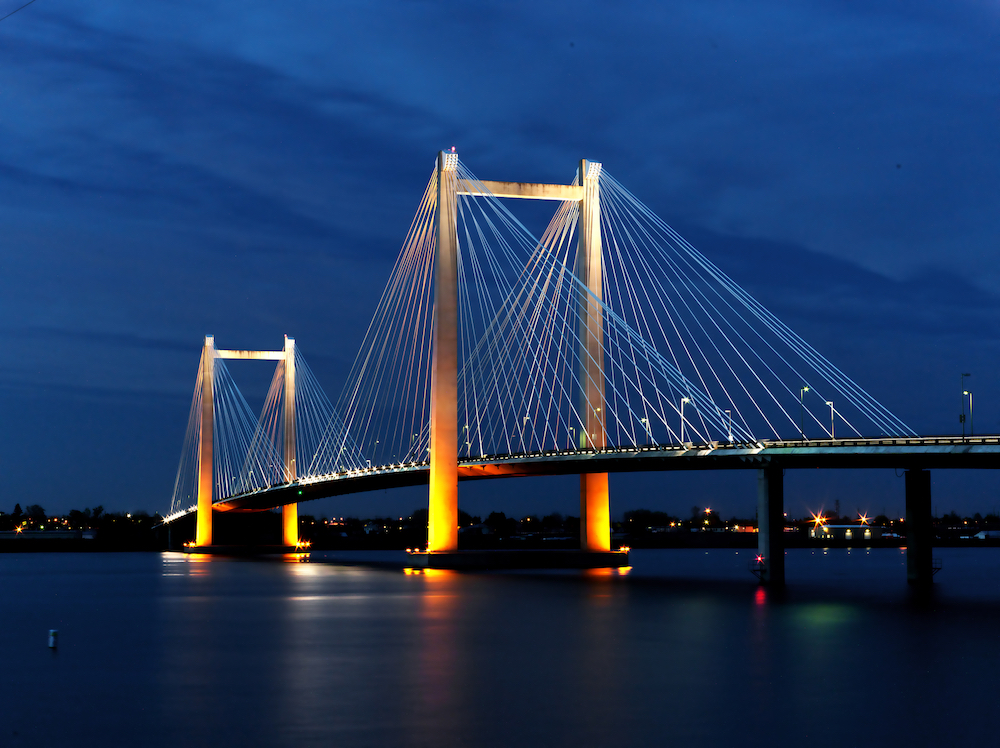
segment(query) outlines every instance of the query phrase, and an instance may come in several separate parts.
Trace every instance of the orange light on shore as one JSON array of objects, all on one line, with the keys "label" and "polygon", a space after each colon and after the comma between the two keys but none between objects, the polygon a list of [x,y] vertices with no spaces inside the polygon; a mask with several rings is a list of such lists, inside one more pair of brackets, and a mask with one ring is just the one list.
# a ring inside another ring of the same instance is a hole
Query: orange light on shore
[{"label": "orange light on shore", "polygon": [[820,514],[812,513],[812,520],[814,523],[814,527],[818,527],[822,525],[827,523],[827,520],[821,511]]}]

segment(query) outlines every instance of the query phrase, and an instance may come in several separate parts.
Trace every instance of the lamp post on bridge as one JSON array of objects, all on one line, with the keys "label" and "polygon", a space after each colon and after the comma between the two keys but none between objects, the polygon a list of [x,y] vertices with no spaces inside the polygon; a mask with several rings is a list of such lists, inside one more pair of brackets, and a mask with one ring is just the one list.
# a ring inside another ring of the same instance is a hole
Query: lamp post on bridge
[{"label": "lamp post on bridge", "polygon": [[[972,391],[963,390],[963,396],[968,394],[969,402],[969,410],[970,432],[970,437],[974,437],[974,427],[973,404],[973,395]],[[964,396],[963,398],[963,408],[964,406]]]},{"label": "lamp post on bridge", "polygon": [[680,402],[680,440],[681,444],[685,444],[684,433],[685,420],[684,415],[684,405],[691,402],[691,399],[688,397],[683,397]]},{"label": "lamp post on bridge", "polygon": [[471,460],[472,456],[472,452],[471,447],[472,443],[469,437],[469,427],[466,423],[463,428],[464,437],[466,448],[466,458]]},{"label": "lamp post on bridge", "polygon": [[733,443],[732,420],[732,412],[729,408],[724,411],[726,413],[728,422],[728,440],[731,445]]},{"label": "lamp post on bridge", "polygon": [[826,401],[826,405],[830,407],[831,417],[831,429],[830,433],[831,437],[831,440],[835,438],[834,435],[834,413],[835,415],[834,402],[832,401]]},{"label": "lamp post on bridge", "polygon": [[806,439],[804,431],[804,393],[810,391],[810,386],[804,386],[800,388],[800,433],[803,440]]},{"label": "lamp post on bridge", "polygon": [[648,418],[640,418],[640,421],[643,426],[646,433],[646,444],[647,446],[652,442],[652,438]]},{"label": "lamp post on bridge", "polygon": [[965,410],[965,394],[967,394],[964,385],[964,378],[973,376],[970,373],[961,373],[961,388],[963,393],[962,400],[962,411],[959,418],[960,422],[962,425],[962,438],[965,439],[965,423],[966,419]]}]

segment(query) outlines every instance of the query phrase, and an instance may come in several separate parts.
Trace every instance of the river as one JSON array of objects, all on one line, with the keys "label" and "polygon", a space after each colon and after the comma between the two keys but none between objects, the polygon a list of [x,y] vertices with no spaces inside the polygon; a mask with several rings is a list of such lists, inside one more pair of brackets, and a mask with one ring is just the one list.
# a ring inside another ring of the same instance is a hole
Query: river
[{"label": "river", "polygon": [[[621,572],[421,573],[310,561],[207,559],[176,554],[0,554],[0,746],[702,746],[995,744],[1000,671],[1000,548],[936,549],[943,566],[929,598],[913,597],[905,582],[905,555],[898,550],[789,550],[788,589],[781,597],[759,587],[747,570],[748,550],[634,550],[631,569]],[[58,629],[58,649],[47,648],[48,629]]]}]

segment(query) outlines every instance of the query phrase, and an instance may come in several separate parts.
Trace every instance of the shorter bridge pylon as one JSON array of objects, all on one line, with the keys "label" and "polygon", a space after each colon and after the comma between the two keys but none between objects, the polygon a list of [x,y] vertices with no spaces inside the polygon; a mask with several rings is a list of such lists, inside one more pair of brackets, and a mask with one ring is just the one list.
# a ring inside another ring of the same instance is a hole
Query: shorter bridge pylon
[{"label": "shorter bridge pylon", "polygon": [[[201,370],[201,422],[199,431],[197,512],[195,548],[207,548],[213,546],[213,496],[215,488],[214,462],[215,418],[215,359],[280,360],[284,367],[284,424],[283,445],[286,480],[293,483],[297,478],[296,451],[295,380],[295,340],[286,336],[283,351],[220,350],[215,347],[214,335],[206,335],[203,347]],[[299,541],[297,503],[282,506],[282,541],[285,546],[296,547]]]}]

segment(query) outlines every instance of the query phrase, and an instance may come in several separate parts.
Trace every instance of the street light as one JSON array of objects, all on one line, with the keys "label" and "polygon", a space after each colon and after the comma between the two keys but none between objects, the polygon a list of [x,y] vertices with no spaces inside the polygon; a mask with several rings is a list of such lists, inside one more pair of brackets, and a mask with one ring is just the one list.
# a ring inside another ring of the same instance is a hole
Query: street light
[{"label": "street light", "polygon": [[810,387],[806,386],[800,387],[800,433],[803,440],[805,440],[804,427],[804,393],[810,391]]},{"label": "street light", "polygon": [[684,425],[685,421],[684,416],[684,407],[685,403],[690,403],[691,399],[687,397],[683,397],[680,402],[680,441],[682,444],[685,442],[684,435]]},{"label": "street light", "polygon": [[831,439],[834,439],[834,413],[835,415],[834,405],[833,401],[827,401],[826,405],[830,407],[831,415],[831,429],[830,433],[831,435]]},{"label": "street light", "polygon": [[647,418],[641,418],[640,421],[642,423],[647,436],[646,444],[648,445],[651,441],[651,433],[649,425]]},{"label": "street light", "polygon": [[726,409],[724,412],[726,413],[728,421],[728,440],[731,445],[733,441],[732,426],[732,413],[730,409]]},{"label": "street light", "polygon": [[[974,427],[973,404],[973,394],[971,391],[963,390],[963,396],[968,394],[969,402],[969,410],[970,432],[970,437],[974,437]],[[964,408],[964,397],[963,399],[963,410]]]},{"label": "street light", "polygon": [[571,434],[570,439],[570,446],[574,449],[576,449],[575,441],[576,435],[576,428],[571,426],[567,428]]},{"label": "street light", "polygon": [[965,400],[964,396],[966,393],[964,386],[964,377],[972,377],[971,373],[961,373],[961,388],[963,393],[962,402],[962,411],[959,419],[962,424],[963,434],[963,441],[965,438]]}]

